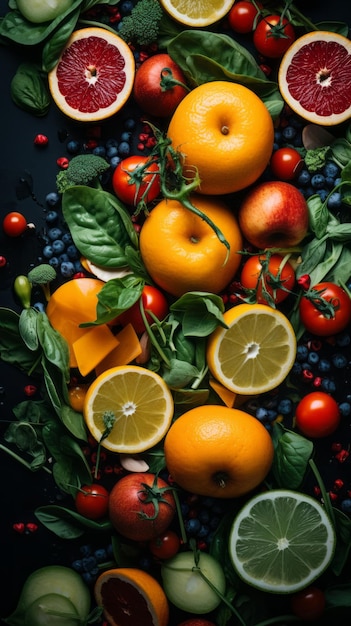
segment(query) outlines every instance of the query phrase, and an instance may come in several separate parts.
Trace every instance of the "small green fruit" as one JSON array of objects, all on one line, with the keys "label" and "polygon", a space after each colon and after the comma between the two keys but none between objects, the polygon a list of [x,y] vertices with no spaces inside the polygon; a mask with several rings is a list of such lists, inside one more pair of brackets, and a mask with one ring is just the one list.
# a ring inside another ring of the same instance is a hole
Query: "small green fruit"
[{"label": "small green fruit", "polygon": [[51,21],[63,13],[72,6],[74,0],[17,0],[17,8],[26,19],[34,23],[41,23]]}]

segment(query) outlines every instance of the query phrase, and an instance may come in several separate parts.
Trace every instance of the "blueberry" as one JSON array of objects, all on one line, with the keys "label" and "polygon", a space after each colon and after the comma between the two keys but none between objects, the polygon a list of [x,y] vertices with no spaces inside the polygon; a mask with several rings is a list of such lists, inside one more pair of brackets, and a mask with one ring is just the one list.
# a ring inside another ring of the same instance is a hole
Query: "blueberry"
[{"label": "blueberry", "polygon": [[342,354],[338,353],[332,356],[332,362],[335,368],[340,369],[342,369],[346,367],[348,363],[348,360],[346,356]]},{"label": "blueberry", "polygon": [[58,213],[56,211],[52,210],[46,214],[46,215],[45,219],[48,224],[51,224],[57,221],[58,217]]},{"label": "blueberry", "polygon": [[80,546],[80,552],[84,557],[89,556],[92,554],[92,547],[88,544],[82,544],[84,545]]},{"label": "blueberry", "polygon": [[129,118],[125,120],[123,124],[125,129],[128,130],[133,130],[135,127],[136,123],[134,119],[133,118]]},{"label": "blueberry", "polygon": [[313,189],[323,189],[325,185],[325,177],[321,174],[314,174],[311,179],[311,184]]},{"label": "blueberry", "polygon": [[64,242],[60,239],[58,239],[52,242],[52,248],[54,252],[54,254],[60,254],[65,250],[65,246]]},{"label": "blueberry", "polygon": [[327,205],[328,209],[332,211],[340,209],[342,204],[342,200],[341,193],[339,192],[332,192],[328,200]]},{"label": "blueberry", "polygon": [[68,256],[71,260],[75,260],[79,258],[79,252],[75,245],[73,244],[72,244],[67,247],[66,252]]},{"label": "blueberry", "polygon": [[73,263],[69,261],[64,261],[66,262],[61,263],[60,271],[62,276],[66,278],[70,278],[74,275],[75,271],[75,268]]},{"label": "blueberry", "polygon": [[318,189],[317,192],[320,197],[323,203],[325,201],[328,196],[328,192],[327,190],[323,188],[324,189]]},{"label": "blueberry", "polygon": [[325,373],[329,372],[331,368],[331,364],[330,361],[324,358],[321,358],[318,364],[318,370],[323,373]]},{"label": "blueberry", "polygon": [[280,130],[278,129],[277,128],[274,132],[274,141],[278,146],[279,147],[282,142],[282,134]]},{"label": "blueberry", "polygon": [[338,346],[343,347],[350,345],[351,339],[350,334],[345,332],[343,333],[342,333],[336,337],[336,342]]},{"label": "blueberry", "polygon": [[119,144],[118,148],[118,152],[121,157],[127,157],[130,153],[130,145],[128,142],[124,141],[123,141]]},{"label": "blueberry", "polygon": [[301,345],[297,347],[297,352],[296,356],[298,361],[304,361],[307,357],[308,359],[308,354],[309,352],[307,346]]},{"label": "blueberry", "polygon": [[134,7],[132,0],[124,0],[119,6],[120,13],[122,16],[129,15],[132,11]]},{"label": "blueberry", "polygon": [[334,188],[335,184],[334,183],[334,178],[330,177],[325,177],[325,182],[328,189],[330,189]]},{"label": "blueberry", "polygon": [[336,387],[335,382],[329,379],[326,378],[322,380],[322,389],[328,393],[333,393],[336,391]]},{"label": "blueberry", "polygon": [[95,582],[95,577],[89,572],[83,572],[82,574],[82,578],[84,582],[85,582],[87,586],[92,586]]},{"label": "blueberry", "polygon": [[112,169],[115,169],[121,160],[122,159],[118,156],[113,156],[110,160],[110,165]]},{"label": "blueberry", "polygon": [[340,169],[336,163],[332,161],[327,161],[324,166],[323,169],[323,173],[325,177],[329,177],[333,179],[334,180],[338,177],[340,173]]},{"label": "blueberry", "polygon": [[201,522],[196,518],[192,518],[190,519],[185,521],[185,528],[188,533],[194,535],[196,535],[199,531],[201,527]]},{"label": "blueberry", "polygon": [[348,498],[348,499],[343,500],[341,503],[341,510],[345,513],[351,514],[351,499]]},{"label": "blueberry", "polygon": [[60,201],[60,197],[58,193],[54,192],[51,192],[46,195],[46,204],[49,206],[56,206]]},{"label": "blueberry", "polygon": [[199,529],[197,533],[197,537],[203,539],[204,539],[208,536],[210,528],[205,524],[202,524]]},{"label": "blueberry", "polygon": [[70,260],[66,252],[62,253],[58,258],[59,258],[59,261],[62,265],[62,263],[69,262]]},{"label": "blueberry", "polygon": [[54,228],[49,229],[48,234],[49,239],[52,241],[54,241],[61,238],[62,236],[62,231],[61,229],[57,227],[52,227]]},{"label": "blueberry", "polygon": [[289,125],[284,128],[283,127],[282,134],[283,138],[287,141],[290,141],[294,139],[297,133],[297,129],[292,126]]},{"label": "blueberry", "polygon": [[183,516],[186,516],[189,512],[190,507],[189,506],[187,503],[183,502],[181,504],[181,512]]},{"label": "blueberry", "polygon": [[126,131],[121,134],[121,140],[122,142],[125,141],[129,143],[130,141],[131,136],[131,132],[130,131]]},{"label": "blueberry", "polygon": [[73,263],[74,265],[75,273],[78,272],[83,272],[84,274],[85,269],[82,265],[80,261],[81,260],[77,260]]},{"label": "blueberry", "polygon": [[71,140],[67,143],[66,148],[68,153],[71,154],[77,154],[80,152],[81,146],[79,142],[75,140]]},{"label": "blueberry", "polygon": [[59,261],[58,257],[54,256],[49,259],[49,263],[54,269],[58,269],[60,265],[60,261]]},{"label": "blueberry", "polygon": [[90,555],[89,556],[83,557],[82,560],[82,567],[85,572],[89,572],[96,567],[96,560],[94,556]]},{"label": "blueberry", "polygon": [[51,259],[52,258],[54,254],[53,249],[51,245],[46,245],[43,250],[42,252],[44,257],[47,259]]},{"label": "blueberry", "polygon": [[279,402],[278,407],[278,412],[282,414],[283,415],[288,415],[292,412],[293,404],[290,398],[284,398]]},{"label": "blueberry", "polygon": [[73,241],[73,240],[70,232],[65,232],[62,236],[61,238],[65,245],[69,245],[74,242]]},{"label": "blueberry", "polygon": [[292,369],[292,373],[296,375],[300,375],[302,372],[302,367],[300,363],[296,362],[295,362]]},{"label": "blueberry", "polygon": [[80,573],[83,571],[83,566],[82,561],[81,559],[77,559],[71,563],[72,568],[76,571]]},{"label": "blueberry", "polygon": [[351,404],[348,402],[343,402],[339,404],[339,409],[341,416],[346,417],[348,417],[351,413]]},{"label": "blueberry", "polygon": [[97,146],[97,147],[93,149],[93,154],[97,156],[104,157],[106,156],[106,150],[104,146]]},{"label": "blueberry", "polygon": [[118,156],[118,150],[117,146],[112,146],[106,150],[106,156],[109,160],[110,159],[113,157]]},{"label": "blueberry", "polygon": [[108,560],[108,556],[106,550],[102,548],[95,550],[94,555],[95,559],[97,563],[102,563]]},{"label": "blueberry", "polygon": [[310,184],[311,178],[310,174],[307,169],[302,169],[300,172],[298,177],[297,178],[297,184],[303,187],[305,187]]},{"label": "blueberry", "polygon": [[256,412],[255,417],[260,421],[265,421],[268,417],[268,413],[267,409],[263,407],[259,407]]}]

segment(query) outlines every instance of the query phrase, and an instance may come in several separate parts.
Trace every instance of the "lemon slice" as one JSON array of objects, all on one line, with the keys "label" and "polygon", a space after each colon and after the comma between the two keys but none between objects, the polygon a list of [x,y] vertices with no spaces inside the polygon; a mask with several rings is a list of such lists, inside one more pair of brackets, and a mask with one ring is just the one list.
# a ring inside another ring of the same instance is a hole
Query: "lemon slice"
[{"label": "lemon slice", "polygon": [[266,392],[275,388],[284,380],[294,364],[296,353],[296,337],[292,326],[286,316],[279,311],[268,306],[259,304],[240,304],[225,312],[223,317],[228,328],[218,327],[209,338],[207,346],[207,362],[212,375],[229,390],[242,395],[252,395]]},{"label": "lemon slice", "polygon": [[241,578],[247,583],[265,592],[280,593],[293,593],[305,588],[320,576],[330,563],[333,557],[336,541],[333,526],[322,505],[311,497],[291,490],[277,489],[260,494],[249,500],[240,511],[234,520],[229,539],[229,551],[234,567]]},{"label": "lemon slice", "polygon": [[[170,426],[174,410],[174,404],[172,394],[163,379],[156,373],[140,366],[130,365],[113,367],[99,375],[90,386],[86,394],[83,413],[86,424],[91,434],[97,441],[101,441],[101,445],[113,452],[135,454],[149,449],[155,445],[163,438]],[[110,432],[106,435],[107,423],[107,416],[111,417],[112,425]]]},{"label": "lemon slice", "polygon": [[162,6],[169,14],[173,18],[179,22],[188,26],[197,27],[203,27],[215,23],[224,17],[229,11],[234,4],[234,0],[161,0]]}]

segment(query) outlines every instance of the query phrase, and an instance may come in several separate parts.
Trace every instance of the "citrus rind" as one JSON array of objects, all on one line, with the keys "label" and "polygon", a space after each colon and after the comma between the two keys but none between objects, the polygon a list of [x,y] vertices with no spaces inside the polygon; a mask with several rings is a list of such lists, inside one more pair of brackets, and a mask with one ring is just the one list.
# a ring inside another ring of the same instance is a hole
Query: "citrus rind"
[{"label": "citrus rind", "polygon": [[[160,442],[170,427],[174,411],[174,401],[170,390],[160,375],[143,367],[135,365],[120,365],[105,371],[96,378],[90,386],[86,394],[83,413],[86,424],[91,434],[96,441],[101,441],[101,445],[111,451],[118,453],[136,454],[148,450]],[[101,437],[107,428],[104,419],[105,412],[111,412],[115,419],[111,432],[105,438]]]},{"label": "citrus rind", "polygon": [[86,122],[100,121],[110,117],[118,112],[128,100],[133,88],[135,72],[135,62],[133,54],[129,46],[118,35],[99,27],[89,27],[74,31],[65,46],[56,65],[48,74],[48,84],[53,99],[60,110],[69,117],[77,121]]},{"label": "citrus rind", "polygon": [[204,27],[216,23],[228,13],[234,4],[234,0],[160,0],[161,4],[171,17],[177,21],[189,27]]},{"label": "citrus rind", "polygon": [[240,304],[224,312],[224,318],[227,328],[218,327],[210,337],[207,346],[207,362],[213,377],[231,391],[241,395],[254,395],[267,392],[279,386],[284,380],[290,371],[295,361],[296,353],[296,335],[290,322],[283,313],[266,305],[260,304]]},{"label": "citrus rind", "polygon": [[342,35],[332,32],[324,31],[308,32],[296,40],[288,49],[281,61],[278,73],[278,82],[280,91],[284,100],[293,111],[304,119],[312,123],[327,126],[337,125],[351,118],[351,41]]},{"label": "citrus rind", "polygon": [[[234,519],[229,538],[229,552],[234,567],[240,578],[250,585],[265,592],[284,594],[294,593],[305,588],[319,577],[329,566],[334,555],[336,540],[334,528],[322,505],[312,497],[302,493],[286,489],[277,489],[256,495],[246,503]],[[281,532],[281,537],[277,538],[277,532]],[[285,515],[279,517],[279,511]],[[295,544],[289,547],[295,538]]]}]

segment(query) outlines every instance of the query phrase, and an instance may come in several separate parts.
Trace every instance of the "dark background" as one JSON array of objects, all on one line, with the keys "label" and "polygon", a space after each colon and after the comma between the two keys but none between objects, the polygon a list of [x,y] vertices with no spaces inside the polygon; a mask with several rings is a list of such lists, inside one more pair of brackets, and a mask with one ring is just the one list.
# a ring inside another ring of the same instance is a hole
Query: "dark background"
[{"label": "dark background", "polygon": [[[42,248],[42,235],[45,228],[45,196],[55,190],[55,178],[58,170],[56,159],[61,156],[67,156],[65,145],[67,137],[76,139],[87,135],[87,127],[68,121],[52,103],[48,116],[39,119],[15,106],[10,98],[10,82],[19,64],[28,59],[32,51],[20,46],[0,46],[0,73],[1,77],[0,98],[0,225],[5,214],[13,210],[21,211],[29,222],[33,222],[36,228],[18,239],[9,239],[4,236],[0,227],[0,255],[5,256],[8,262],[6,268],[0,269],[0,306],[6,306],[20,311],[19,303],[15,300],[12,290],[13,280],[17,274],[27,274],[31,265],[36,263]],[[33,512],[38,505],[56,501],[58,495],[44,472],[32,474],[0,450],[0,617],[8,615],[15,607],[24,582],[29,573],[38,567],[49,564],[69,564],[72,559],[77,557],[77,545],[61,541],[42,527],[35,533],[18,534],[13,529],[13,524],[20,522],[36,522]],[[23,388],[29,381],[10,366],[0,362],[0,421],[12,420],[11,407],[25,399]],[[340,20],[351,23],[351,6],[346,0],[320,1],[306,0],[298,4],[304,13],[314,21],[325,20]],[[104,137],[119,136],[122,116],[118,116],[101,127]],[[49,137],[49,144],[44,148],[35,146],[33,140],[39,132]],[[7,1],[0,0],[0,16],[7,12]],[[22,181],[32,181],[32,196]],[[1,438],[5,425],[0,431]]]}]

